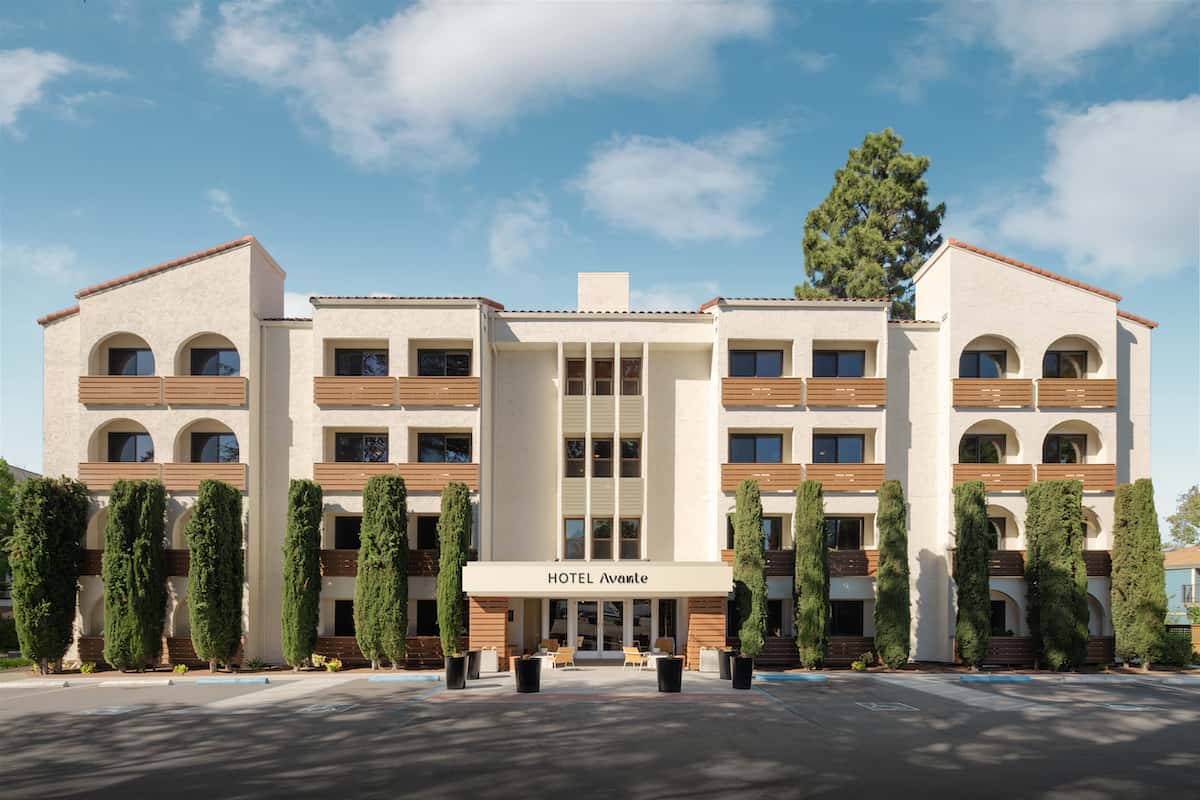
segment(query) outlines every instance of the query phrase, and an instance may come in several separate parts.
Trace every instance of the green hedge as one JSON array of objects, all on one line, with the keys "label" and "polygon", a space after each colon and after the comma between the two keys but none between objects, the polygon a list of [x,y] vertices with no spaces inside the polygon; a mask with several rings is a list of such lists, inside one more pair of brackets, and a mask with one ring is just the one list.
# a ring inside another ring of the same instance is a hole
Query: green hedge
[{"label": "green hedge", "polygon": [[354,616],[357,642],[364,657],[370,661],[373,669],[378,669],[382,660],[387,659],[394,668],[402,665],[406,654],[406,638],[408,619],[407,555],[408,551],[406,488],[403,477],[380,475],[370,478],[363,491],[363,517],[355,592]]},{"label": "green hedge", "polygon": [[282,644],[284,660],[294,668],[307,664],[315,648],[318,634],[319,606],[321,589],[320,544],[323,495],[321,487],[311,480],[290,480],[288,495],[288,525],[283,550],[282,623]]},{"label": "green hedge", "polygon": [[240,491],[229,484],[214,480],[202,480],[199,486],[197,501],[186,531],[190,555],[188,594],[192,644],[198,657],[209,661],[211,670],[215,670],[217,662],[229,664],[239,650],[242,634],[242,607],[244,576],[242,497]]},{"label": "green hedge", "polygon": [[761,498],[757,481],[745,480],[737,487],[734,523],[734,560],[733,569],[734,589],[738,619],[738,631],[741,655],[754,658],[760,653],[765,641],[767,614],[767,592]]},{"label": "green hedge", "polygon": [[1167,607],[1162,548],[1154,502],[1152,482],[1148,479],[1140,479],[1133,483],[1120,486],[1115,497],[1111,583],[1111,599],[1116,655],[1125,660],[1138,659],[1147,670],[1151,662],[1161,657],[1164,647],[1164,625]]},{"label": "green hedge", "polygon": [[142,670],[157,663],[161,655],[163,628],[168,594],[164,542],[165,518],[165,489],[160,481],[132,481],[118,480],[111,489],[102,563],[102,578],[104,590],[104,657],[106,662],[118,669]]},{"label": "green hedge", "polygon": [[875,648],[881,660],[894,670],[907,663],[910,653],[910,595],[906,504],[900,481],[890,480],[883,483],[880,489],[878,504],[879,536],[879,560],[875,584],[876,594],[874,613],[875,632],[874,637]]},{"label": "green hedge", "polygon": [[1088,640],[1087,574],[1082,552],[1083,536],[1082,483],[1078,481],[1041,481],[1026,487],[1025,494],[1027,500],[1025,573],[1027,597],[1027,618],[1037,661],[1055,670],[1080,666],[1085,663]]},{"label": "green hedge", "polygon": [[829,587],[827,546],[824,525],[823,486],[819,481],[808,480],[803,482],[797,490],[793,530],[793,539],[795,559],[794,586],[796,597],[796,643],[800,663],[807,668],[818,668],[823,665],[828,641],[829,615]]},{"label": "green hedge", "polygon": [[961,660],[975,669],[985,660],[990,636],[990,587],[988,563],[992,537],[991,527],[987,520],[985,485],[980,481],[967,481],[954,486],[954,504],[956,535],[955,566],[957,593],[957,607],[955,631],[956,649]]},{"label": "green hedge", "polygon": [[438,624],[443,653],[447,655],[459,654],[459,640],[464,630],[464,602],[462,588],[462,568],[466,565],[471,539],[471,506],[468,486],[459,482],[450,482],[442,493],[440,514],[437,527],[439,544],[439,570],[436,583]]}]

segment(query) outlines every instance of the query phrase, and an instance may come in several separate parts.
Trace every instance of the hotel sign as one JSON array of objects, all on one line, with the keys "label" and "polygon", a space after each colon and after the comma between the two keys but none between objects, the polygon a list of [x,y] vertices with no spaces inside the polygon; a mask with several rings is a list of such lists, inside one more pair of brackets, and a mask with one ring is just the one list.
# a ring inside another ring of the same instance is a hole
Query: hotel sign
[{"label": "hotel sign", "polygon": [[480,596],[529,597],[664,597],[725,595],[732,589],[732,567],[722,562],[657,562],[647,561],[611,562],[470,562],[463,568],[463,588],[466,593]]}]

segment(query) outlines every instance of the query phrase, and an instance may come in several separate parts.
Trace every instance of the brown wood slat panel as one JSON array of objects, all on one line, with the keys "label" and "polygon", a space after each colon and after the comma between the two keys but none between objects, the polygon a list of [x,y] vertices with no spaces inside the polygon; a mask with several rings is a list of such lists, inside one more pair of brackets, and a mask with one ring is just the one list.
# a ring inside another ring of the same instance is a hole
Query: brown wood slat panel
[{"label": "brown wood slat panel", "polygon": [[431,463],[405,463],[398,465],[399,474],[404,478],[408,491],[442,491],[448,483],[453,481],[465,483],[472,492],[478,490],[479,464]]},{"label": "brown wood slat panel", "polygon": [[323,491],[361,491],[369,479],[376,475],[397,475],[395,464],[386,463],[344,462],[320,462],[313,465],[313,480],[322,486]]},{"label": "brown wood slat panel", "polygon": [[1002,577],[1024,577],[1024,562],[1025,552],[1021,550],[993,550],[989,552],[988,563],[989,576]]},{"label": "brown wood slat panel", "polygon": [[370,406],[385,407],[395,405],[396,379],[391,377],[343,377],[319,376],[314,378],[314,403],[319,406]]},{"label": "brown wood slat panel", "polygon": [[163,465],[164,485],[168,491],[180,492],[197,490],[201,481],[208,479],[222,481],[241,491],[246,491],[247,479],[247,465],[239,463],[169,463]]},{"label": "brown wood slat panel", "polygon": [[439,571],[439,555],[437,551],[427,550],[410,550],[408,554],[408,576],[429,577],[436,576]]},{"label": "brown wood slat panel", "polygon": [[828,555],[828,564],[830,578],[867,576],[869,572],[869,567],[867,551],[863,550],[829,550]]},{"label": "brown wood slat panel", "polygon": [[1086,567],[1087,576],[1106,577],[1111,575],[1112,564],[1110,551],[1104,550],[1084,550],[1083,556]]},{"label": "brown wood slat panel", "polygon": [[807,464],[804,469],[806,479],[820,481],[825,492],[877,492],[885,478],[885,464]]},{"label": "brown wood slat panel", "polygon": [[238,407],[245,406],[247,401],[247,378],[234,376],[176,376],[164,378],[163,396],[166,403],[175,406],[207,406]]},{"label": "brown wood slat panel", "polygon": [[723,491],[735,491],[742,480],[751,479],[759,483],[760,491],[773,492],[793,492],[803,480],[803,467],[799,464],[721,464],[721,485]]},{"label": "brown wood slat panel", "polygon": [[98,666],[105,665],[103,654],[104,640],[103,636],[79,636],[77,639],[77,649],[80,662],[90,662],[94,663]]},{"label": "brown wood slat panel", "polygon": [[[794,551],[789,549],[765,551],[765,572],[768,577],[794,577]],[[723,549],[720,554],[723,562],[732,565],[734,561],[734,549]]]},{"label": "brown wood slat panel", "polygon": [[1023,636],[993,636],[989,639],[987,651],[984,660],[984,665],[1019,667],[1032,668],[1034,661],[1034,651],[1032,638]]},{"label": "brown wood slat panel", "polygon": [[321,575],[328,577],[353,577],[357,575],[358,550],[352,549],[321,549],[320,553]]},{"label": "brown wood slat panel", "polygon": [[868,565],[867,570],[868,576],[872,576],[877,575],[879,563],[879,553],[878,549],[869,549],[864,552],[866,552]]},{"label": "brown wood slat panel", "polygon": [[78,389],[79,402],[86,405],[151,406],[162,405],[162,378],[155,376],[79,376]]},{"label": "brown wood slat panel", "polygon": [[953,380],[953,405],[964,407],[1026,407],[1033,405],[1033,383],[1031,379],[981,379],[959,378]]},{"label": "brown wood slat panel", "polygon": [[1044,378],[1037,381],[1037,403],[1039,407],[1066,407],[1073,408],[1096,407],[1115,407],[1117,403],[1117,381],[1113,379],[1048,379]]},{"label": "brown wood slat panel", "polygon": [[157,480],[161,478],[161,464],[155,463],[99,462],[85,462],[78,465],[79,480],[86,484],[90,491],[107,490],[118,480]]},{"label": "brown wood slat panel", "polygon": [[1093,636],[1089,638],[1085,663],[1090,664],[1110,664],[1115,662],[1115,642],[1114,637],[1101,637]]},{"label": "brown wood slat panel", "polygon": [[1033,480],[1033,466],[1029,464],[953,464],[953,484],[974,480],[983,481],[987,492],[1010,492],[1023,491]]},{"label": "brown wood slat panel", "polygon": [[[768,637],[764,638],[763,648],[755,659],[755,668],[786,669],[798,666],[799,660],[794,637]],[[740,639],[736,637],[731,637],[726,640],[726,646],[738,650],[740,646]]]},{"label": "brown wood slat panel", "polygon": [[100,576],[102,573],[102,566],[103,550],[99,549],[86,549],[84,552],[84,559],[81,571],[81,576]]},{"label": "brown wood slat panel", "polygon": [[403,406],[464,406],[471,407],[480,405],[480,379],[476,377],[398,377],[398,403]]},{"label": "brown wood slat panel", "polygon": [[166,549],[165,552],[167,575],[173,577],[184,577],[188,576],[190,563],[190,551],[187,549]]},{"label": "brown wood slat panel", "polygon": [[688,599],[688,622],[687,663],[690,669],[700,669],[700,648],[705,647],[725,647],[725,597],[693,597]]},{"label": "brown wood slat panel", "polygon": [[722,401],[724,406],[800,406],[803,401],[803,378],[722,378]]},{"label": "brown wood slat panel", "polygon": [[873,651],[874,647],[873,637],[835,636],[831,636],[828,641],[825,658],[825,664],[831,666],[847,666],[861,657],[864,652]]},{"label": "brown wood slat panel", "polygon": [[1037,469],[1037,476],[1039,480],[1078,480],[1082,482],[1084,491],[1115,492],[1117,482],[1117,470],[1115,464],[1038,464]]},{"label": "brown wood slat panel", "polygon": [[806,404],[811,407],[841,407],[886,406],[886,379],[878,378],[808,378],[806,382]]},{"label": "brown wood slat panel", "polygon": [[492,648],[496,650],[500,671],[508,671],[508,660],[506,656],[508,599],[504,597],[473,597],[468,598],[469,630],[469,650],[481,650],[485,648]]}]

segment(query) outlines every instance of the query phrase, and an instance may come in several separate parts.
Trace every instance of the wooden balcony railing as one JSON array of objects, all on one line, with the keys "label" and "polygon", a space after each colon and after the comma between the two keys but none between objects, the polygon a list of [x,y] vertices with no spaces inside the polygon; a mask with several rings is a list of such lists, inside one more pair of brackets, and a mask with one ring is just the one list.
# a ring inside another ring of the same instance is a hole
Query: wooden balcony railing
[{"label": "wooden balcony railing", "polygon": [[880,378],[807,378],[806,383],[806,405],[812,407],[881,407],[886,405],[886,379]]},{"label": "wooden balcony railing", "polygon": [[804,468],[805,479],[820,481],[824,492],[874,492],[878,490],[885,478],[885,464],[807,464]]},{"label": "wooden balcony railing", "polygon": [[[988,565],[989,577],[1025,577],[1025,550],[994,550],[989,552]],[[1111,575],[1111,551],[1085,550],[1083,556],[1087,575],[1091,577],[1105,577]],[[956,577],[956,562],[952,548],[948,556],[952,575]]]},{"label": "wooden balcony railing", "polygon": [[[187,577],[190,563],[190,551],[186,549],[165,549],[165,558],[166,568],[168,577]],[[84,561],[80,574],[84,576],[100,576],[102,573],[103,549],[85,549],[84,554]]]},{"label": "wooden balcony railing", "polygon": [[162,464],[141,462],[87,462],[78,464],[78,479],[87,485],[89,491],[108,490],[118,480],[159,480],[162,475]]},{"label": "wooden balcony railing", "polygon": [[987,492],[1008,492],[1023,491],[1033,480],[1033,467],[1029,464],[990,464],[958,463],[953,465],[953,484],[976,480],[984,482]]},{"label": "wooden balcony railing", "polygon": [[1086,573],[1089,576],[1100,577],[1107,577],[1111,575],[1112,566],[1111,555],[1111,551],[1105,550],[1084,550],[1083,557],[1086,567]]},{"label": "wooden balcony railing", "polygon": [[321,549],[320,556],[321,574],[326,577],[353,577],[357,575],[358,549]]},{"label": "wooden balcony railing", "polygon": [[319,376],[314,378],[314,403],[319,406],[362,406],[385,407],[394,405],[396,396],[396,379],[392,377],[343,377]]},{"label": "wooden balcony railing", "polygon": [[407,491],[442,491],[449,482],[464,482],[472,492],[478,490],[479,482],[479,465],[472,463],[404,463],[398,465],[399,474],[405,479]]},{"label": "wooden balcony railing", "polygon": [[981,379],[959,378],[953,380],[953,405],[961,407],[1027,407],[1033,405],[1033,383],[1031,379]]},{"label": "wooden balcony railing", "polygon": [[750,479],[757,481],[761,491],[774,492],[793,492],[803,480],[803,468],[801,464],[741,463],[728,463],[721,466],[721,486],[723,491],[734,491],[743,480]]},{"label": "wooden balcony railing", "polygon": [[327,491],[361,491],[370,478],[376,475],[399,475],[405,479],[407,491],[414,492],[442,491],[448,483],[455,481],[465,483],[472,492],[478,490],[479,480],[479,464],[469,463],[407,463],[401,464],[365,462],[319,462],[313,464],[313,479]]},{"label": "wooden balcony railing", "polygon": [[1038,480],[1078,480],[1082,482],[1084,491],[1110,492],[1116,491],[1117,477],[1116,464],[1038,464],[1037,469]]},{"label": "wooden balcony railing", "polygon": [[829,550],[828,555],[829,577],[848,577],[873,576],[878,572],[879,553],[877,549],[861,550]]},{"label": "wooden balcony railing", "polygon": [[313,464],[313,479],[326,491],[361,491],[369,479],[376,475],[397,475],[397,468],[395,464],[382,462],[320,462]]},{"label": "wooden balcony railing", "polygon": [[439,570],[439,553],[434,550],[410,550],[408,554],[408,576],[431,577],[438,575]]},{"label": "wooden balcony railing", "polygon": [[[786,549],[765,551],[765,569],[767,577],[794,577],[794,550],[787,548]],[[732,565],[734,561],[734,549],[722,549],[721,554],[723,562]]]},{"label": "wooden balcony railing", "polygon": [[402,377],[398,379],[398,401],[401,406],[424,406],[441,407],[458,406],[472,407],[480,405],[480,377]]},{"label": "wooden balcony railing", "polygon": [[247,378],[235,376],[176,376],[164,378],[163,397],[167,405],[180,406],[227,407],[241,407],[247,404]]},{"label": "wooden balcony railing", "polygon": [[800,406],[803,402],[803,378],[722,378],[722,402],[724,406],[770,407],[775,406]]},{"label": "wooden balcony railing", "polygon": [[243,463],[169,463],[163,465],[163,481],[167,491],[198,491],[200,482],[207,479],[216,480],[229,484],[240,491],[246,491],[247,483],[247,465]]},{"label": "wooden balcony railing", "polygon": [[1037,381],[1037,403],[1039,407],[1083,408],[1088,407],[1115,407],[1117,403],[1117,381],[1113,379],[1048,379],[1044,378]]},{"label": "wooden balcony railing", "polygon": [[88,405],[139,406],[146,407],[162,405],[162,378],[154,376],[82,376],[78,380],[78,399],[81,404]]},{"label": "wooden balcony railing", "polygon": [[[407,636],[406,641],[406,654],[405,663],[398,666],[410,669],[428,669],[442,667],[444,660],[439,636]],[[328,658],[336,657],[347,665],[358,665],[366,663],[359,648],[355,636],[318,636],[315,652]],[[467,640],[464,636],[459,645],[460,649],[465,651],[467,647]]]}]

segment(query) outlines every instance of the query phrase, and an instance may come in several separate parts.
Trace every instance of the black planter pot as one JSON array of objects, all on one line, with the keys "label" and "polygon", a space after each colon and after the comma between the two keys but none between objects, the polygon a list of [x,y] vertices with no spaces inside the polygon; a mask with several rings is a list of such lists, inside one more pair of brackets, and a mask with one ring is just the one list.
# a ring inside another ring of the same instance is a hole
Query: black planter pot
[{"label": "black planter pot", "polygon": [[731,661],[736,654],[734,650],[721,650],[718,654],[720,677],[723,680],[729,680],[732,678],[731,667]]},{"label": "black planter pot", "polygon": [[462,655],[454,656],[445,656],[445,683],[447,689],[466,689],[466,657]]},{"label": "black planter pot", "polygon": [[480,677],[480,671],[481,651],[477,650],[470,650],[465,653],[467,660],[467,680],[478,680]]},{"label": "black planter pot", "polygon": [[751,689],[754,666],[754,658],[737,655],[732,660],[732,688],[737,689],[747,690]]},{"label": "black planter pot", "polygon": [[681,693],[683,658],[671,656],[657,658],[656,666],[658,685],[658,691],[662,693]]},{"label": "black planter pot", "polygon": [[540,673],[542,664],[540,658],[518,658],[513,662],[515,667],[514,671],[516,684],[517,693],[536,693],[540,691]]}]

